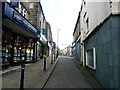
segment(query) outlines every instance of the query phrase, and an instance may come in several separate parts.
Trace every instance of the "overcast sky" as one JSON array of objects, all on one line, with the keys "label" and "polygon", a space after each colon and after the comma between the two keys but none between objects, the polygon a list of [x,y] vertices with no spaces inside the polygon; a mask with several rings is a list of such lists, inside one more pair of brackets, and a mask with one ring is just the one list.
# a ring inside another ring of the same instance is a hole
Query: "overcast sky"
[{"label": "overcast sky", "polygon": [[73,34],[72,36],[74,29],[75,25],[77,20],[78,14],[80,10],[82,0],[41,0],[41,2],[43,10],[46,20],[50,23],[52,32],[53,39],[57,44],[57,30],[60,29],[59,32],[59,44],[58,46],[63,49],[63,48],[72,43],[73,39]]}]

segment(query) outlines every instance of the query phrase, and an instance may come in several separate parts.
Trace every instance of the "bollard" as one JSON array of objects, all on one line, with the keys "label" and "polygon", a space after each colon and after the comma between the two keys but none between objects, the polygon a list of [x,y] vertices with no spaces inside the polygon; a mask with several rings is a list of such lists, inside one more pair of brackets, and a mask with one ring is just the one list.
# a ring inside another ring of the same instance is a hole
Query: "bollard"
[{"label": "bollard", "polygon": [[44,56],[44,71],[46,71],[46,56]]},{"label": "bollard", "polygon": [[53,55],[51,55],[51,64],[53,64]]},{"label": "bollard", "polygon": [[56,60],[55,57],[55,53],[54,56],[54,62]]},{"label": "bollard", "polygon": [[20,90],[24,90],[24,76],[25,64],[22,64],[21,67],[21,79],[20,86]]}]

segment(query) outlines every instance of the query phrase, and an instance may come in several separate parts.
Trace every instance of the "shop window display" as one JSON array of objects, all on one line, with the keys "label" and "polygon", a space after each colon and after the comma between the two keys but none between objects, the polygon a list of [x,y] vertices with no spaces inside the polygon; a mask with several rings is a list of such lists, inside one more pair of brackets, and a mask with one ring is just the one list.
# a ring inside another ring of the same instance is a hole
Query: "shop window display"
[{"label": "shop window display", "polygon": [[5,67],[9,67],[8,66],[11,61],[11,58],[12,54],[11,56],[12,45],[12,41],[13,37],[11,33],[5,32],[3,32],[2,39],[2,64],[3,70]]},{"label": "shop window display", "polygon": [[34,43],[33,39],[26,38],[26,39],[22,37],[18,36],[17,35],[14,45],[14,62],[27,62],[25,63],[33,61],[33,54],[34,56],[33,51],[34,47]]},{"label": "shop window display", "polygon": [[32,38],[24,37],[24,36],[13,33],[8,32],[4,31],[3,33],[2,44],[3,42],[2,47],[2,65],[7,65],[11,64],[12,65],[22,63],[30,63],[34,61],[33,58],[34,60],[33,56],[34,58],[34,39]]}]

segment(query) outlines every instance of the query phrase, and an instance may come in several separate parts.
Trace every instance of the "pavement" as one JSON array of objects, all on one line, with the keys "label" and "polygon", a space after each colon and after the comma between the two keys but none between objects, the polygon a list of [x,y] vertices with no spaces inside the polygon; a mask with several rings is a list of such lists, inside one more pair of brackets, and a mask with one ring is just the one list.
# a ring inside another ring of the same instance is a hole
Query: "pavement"
[{"label": "pavement", "polygon": [[[47,64],[46,71],[42,70],[44,69],[44,60],[42,59],[39,61],[38,61],[35,63],[30,64],[25,67],[24,82],[24,88],[43,88],[44,85],[52,72],[52,71],[57,63],[58,59],[57,59],[52,63],[54,64],[51,64],[50,57],[48,57],[46,61],[48,62],[46,62]],[[10,70],[11,69],[4,71],[4,73],[2,75],[2,87],[3,89],[1,90],[8,89],[12,89],[10,90],[14,89],[14,88],[19,90],[20,85],[21,71],[21,67],[19,66],[17,67],[15,67]]]},{"label": "pavement", "polygon": [[96,88],[100,90],[103,90],[104,87],[91,75],[93,74],[89,74],[91,73],[87,70],[87,68],[82,66],[80,62],[78,60],[74,60],[75,63],[79,69],[85,77],[93,89],[94,88],[96,90]]}]

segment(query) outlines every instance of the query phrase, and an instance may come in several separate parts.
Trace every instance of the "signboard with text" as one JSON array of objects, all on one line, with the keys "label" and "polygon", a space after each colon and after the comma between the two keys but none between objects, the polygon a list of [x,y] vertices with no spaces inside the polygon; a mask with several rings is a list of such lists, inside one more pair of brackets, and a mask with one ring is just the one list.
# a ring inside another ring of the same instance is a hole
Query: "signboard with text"
[{"label": "signboard with text", "polygon": [[20,0],[10,0],[10,6],[14,7],[18,7],[19,2],[18,1]]}]

